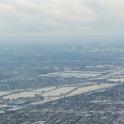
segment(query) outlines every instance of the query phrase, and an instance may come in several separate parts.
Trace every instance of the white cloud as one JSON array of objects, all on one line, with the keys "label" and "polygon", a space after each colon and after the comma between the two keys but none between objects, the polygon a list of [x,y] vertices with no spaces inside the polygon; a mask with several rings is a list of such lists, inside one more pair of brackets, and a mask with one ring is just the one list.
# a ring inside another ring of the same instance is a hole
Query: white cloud
[{"label": "white cloud", "polygon": [[45,15],[57,18],[68,20],[78,20],[76,21],[80,20],[78,21],[84,20],[82,21],[86,20],[88,21],[90,20],[94,20],[95,18],[95,13],[91,10],[90,9],[90,8],[85,7],[82,2],[81,0],[67,0],[66,2],[63,0],[43,0],[40,6],[41,13]]},{"label": "white cloud", "polygon": [[[101,0],[101,4],[103,4],[105,9],[106,9],[106,15],[113,16],[116,16],[120,18],[122,16],[124,16],[124,1],[122,0]],[[115,18],[116,18],[117,17],[115,17]]]},{"label": "white cloud", "polygon": [[39,17],[40,15],[40,14],[54,18],[58,18],[68,20],[91,20],[95,19],[95,14],[91,9],[84,6],[81,0],[66,0],[68,1],[60,0],[43,0],[39,1],[31,0],[13,0],[15,1],[2,4],[0,4],[0,8],[2,12],[3,13],[7,11],[8,12],[14,11],[20,14],[20,13],[25,11],[25,13],[32,14],[29,12],[39,12]]},{"label": "white cloud", "polygon": [[15,11],[15,7],[13,5],[9,4],[1,4],[0,2],[0,14],[4,14],[11,13]]},{"label": "white cloud", "polygon": [[59,32],[71,32],[75,31],[79,32],[98,31],[102,32],[109,31],[107,30],[113,31],[113,29],[122,30],[124,23],[124,1],[122,0],[0,0],[0,27],[2,27],[1,32],[22,32],[20,33],[27,32],[41,32],[41,33],[45,31],[48,32],[54,32],[52,31]]}]

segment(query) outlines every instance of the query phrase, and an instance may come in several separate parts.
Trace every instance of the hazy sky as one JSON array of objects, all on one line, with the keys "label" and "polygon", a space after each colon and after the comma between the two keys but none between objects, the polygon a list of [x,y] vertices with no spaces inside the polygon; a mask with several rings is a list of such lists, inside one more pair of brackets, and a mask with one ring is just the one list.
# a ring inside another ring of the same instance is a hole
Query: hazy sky
[{"label": "hazy sky", "polygon": [[67,37],[81,37],[82,35],[93,34],[98,35],[100,34],[105,35],[122,34],[123,36],[124,28],[124,0],[0,0],[0,38],[8,37],[13,36],[19,37],[20,36],[33,36],[48,37],[55,36],[60,37],[62,36],[66,38]]}]

